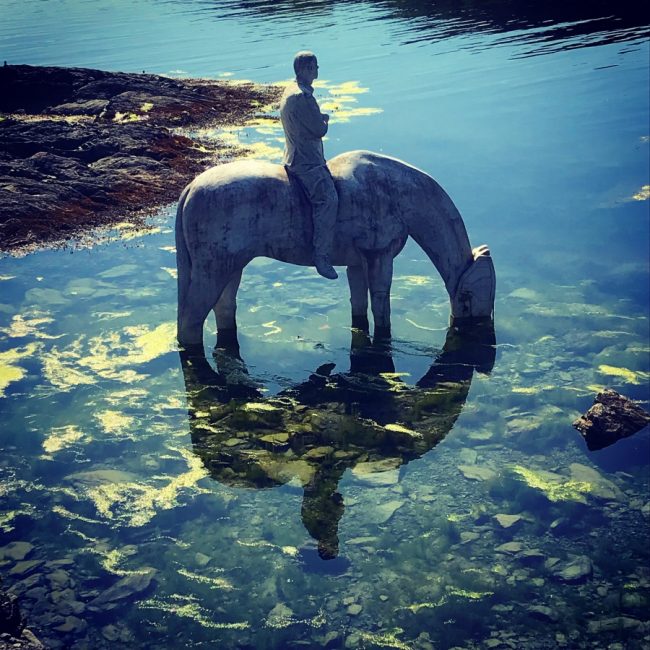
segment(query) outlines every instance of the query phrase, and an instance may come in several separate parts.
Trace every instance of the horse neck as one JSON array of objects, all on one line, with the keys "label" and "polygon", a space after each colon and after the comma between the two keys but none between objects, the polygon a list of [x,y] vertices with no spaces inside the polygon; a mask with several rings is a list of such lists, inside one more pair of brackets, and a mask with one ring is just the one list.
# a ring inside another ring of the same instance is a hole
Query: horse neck
[{"label": "horse neck", "polygon": [[411,194],[411,200],[415,203],[408,219],[409,233],[431,260],[442,277],[449,295],[453,299],[461,276],[474,260],[468,235],[460,213],[445,191],[429,176],[422,185],[422,191]]}]

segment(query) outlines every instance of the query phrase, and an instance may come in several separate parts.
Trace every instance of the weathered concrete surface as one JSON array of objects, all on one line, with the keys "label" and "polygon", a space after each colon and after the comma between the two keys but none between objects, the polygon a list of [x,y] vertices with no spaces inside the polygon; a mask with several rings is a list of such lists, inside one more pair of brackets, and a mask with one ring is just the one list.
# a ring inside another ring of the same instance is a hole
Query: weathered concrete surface
[{"label": "weathered concrete surface", "polygon": [[610,389],[608,389],[596,395],[593,406],[583,415],[573,422],[573,426],[582,433],[590,451],[597,450],[608,446],[623,438],[633,435],[642,429],[650,423],[650,414],[637,405],[628,398]]},{"label": "weathered concrete surface", "polygon": [[200,143],[171,130],[180,127],[242,123],[264,105],[274,102],[281,92],[278,88],[202,80],[180,80],[145,74],[118,73],[87,69],[8,65],[0,69],[0,251],[32,250],[42,243],[55,243],[76,236],[88,228],[143,216],[142,212],[175,200],[183,186],[199,172],[225,157],[233,157],[234,151],[213,144]]},{"label": "weathered concrete surface", "polygon": [[[390,292],[394,259],[410,236],[420,245],[442,277],[448,294],[453,318],[466,323],[492,319],[496,278],[487,245],[472,249],[461,215],[450,198],[435,180],[422,171],[397,159],[367,151],[353,151],[338,155],[327,163],[338,194],[338,211],[331,264],[347,266],[353,321],[367,319],[368,295],[377,336],[390,334]],[[182,345],[201,344],[203,324],[210,310],[214,308],[219,331],[236,329],[236,295],[243,269],[254,257],[263,256],[294,264],[310,266],[314,264],[313,231],[311,213],[294,180],[288,177],[283,166],[249,160],[234,162],[209,169],[194,180],[184,191],[179,202],[176,224],[176,239],[178,278],[178,338]]]}]

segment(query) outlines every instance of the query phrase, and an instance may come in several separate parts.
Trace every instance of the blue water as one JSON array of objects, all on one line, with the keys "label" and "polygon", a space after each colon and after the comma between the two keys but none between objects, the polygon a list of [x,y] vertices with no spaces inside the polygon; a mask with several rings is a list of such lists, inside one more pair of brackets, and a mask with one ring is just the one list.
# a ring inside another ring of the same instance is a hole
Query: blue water
[{"label": "blue water", "polygon": [[[473,245],[489,243],[498,276],[494,358],[482,366],[470,345],[446,342],[449,308],[443,285],[423,253],[411,242],[397,260],[393,290],[393,341],[391,351],[351,347],[346,281],[325,283],[311,270],[260,259],[247,269],[239,296],[240,357],[208,358],[227,386],[206,388],[180,360],[174,340],[175,300],[172,205],[154,219],[157,232],[82,248],[0,259],[0,473],[0,571],[4,587],[19,593],[30,627],[52,647],[328,647],[465,648],[646,647],[649,573],[647,554],[650,444],[647,430],[598,452],[590,452],[571,423],[607,385],[649,406],[649,57],[647,16],[629,3],[462,4],[464,8],[415,2],[84,2],[0,1],[0,57],[10,62],[275,82],[290,78],[292,53],[308,47],[320,56],[320,103],[333,103],[327,157],[359,147],[397,156],[429,172],[449,193],[462,214]],[[122,600],[92,603],[101,592],[150,568],[156,573],[146,589],[134,589]],[[268,155],[277,157],[278,131],[253,124],[230,137],[275,148]],[[336,363],[324,393],[308,380],[318,366]],[[441,361],[457,374],[414,388],[432,365],[438,373]],[[2,548],[16,541],[33,544],[21,565]],[[349,375],[351,363],[369,364],[384,375]],[[414,442],[406,433],[385,434],[385,424],[396,424],[423,435]],[[574,581],[561,577],[575,563],[592,566]],[[215,342],[211,320],[204,331],[207,352]],[[508,528],[494,516],[521,516]]]}]

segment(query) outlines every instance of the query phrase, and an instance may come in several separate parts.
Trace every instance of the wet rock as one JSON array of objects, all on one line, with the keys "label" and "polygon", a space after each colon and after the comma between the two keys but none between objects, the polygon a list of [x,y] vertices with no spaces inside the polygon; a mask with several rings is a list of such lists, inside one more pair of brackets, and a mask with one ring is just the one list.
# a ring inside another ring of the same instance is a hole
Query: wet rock
[{"label": "wet rock", "polygon": [[388,458],[375,461],[359,462],[352,470],[352,474],[356,479],[368,484],[378,486],[388,486],[397,484],[399,480],[399,467],[401,464],[401,459],[397,458]]},{"label": "wet rock", "polygon": [[365,523],[382,524],[389,521],[397,510],[403,506],[405,502],[404,500],[391,500],[368,509],[363,515],[363,519]]},{"label": "wet rock", "polygon": [[353,603],[348,606],[346,612],[351,616],[356,616],[361,613],[363,609],[362,605],[361,605],[357,603]]},{"label": "wet rock", "polygon": [[460,533],[461,543],[466,544],[478,540],[481,536],[479,533],[471,531],[464,531]]},{"label": "wet rock", "polygon": [[129,483],[137,481],[137,475],[128,472],[112,469],[98,469],[90,471],[74,473],[65,477],[65,480],[80,483],[89,486],[96,486],[104,484],[123,483]]},{"label": "wet rock", "polygon": [[199,552],[197,552],[194,557],[196,564],[201,567],[205,567],[211,560],[211,558],[207,555],[203,553]]},{"label": "wet rock", "polygon": [[497,473],[493,470],[486,467],[475,465],[459,465],[458,468],[467,480],[484,481],[491,480],[497,477]]},{"label": "wet rock", "polygon": [[64,589],[69,586],[73,586],[72,584],[72,580],[67,572],[61,569],[57,569],[46,576],[51,585],[53,589]]},{"label": "wet rock", "polygon": [[293,612],[290,608],[283,603],[277,603],[269,613],[267,616],[267,623],[270,627],[281,628],[285,627],[290,623]]},{"label": "wet rock", "polygon": [[569,465],[571,479],[579,483],[585,483],[589,485],[590,494],[596,497],[606,500],[622,500],[626,497],[617,485],[605,477],[594,468],[578,463],[573,463]]},{"label": "wet rock", "polygon": [[23,541],[16,541],[0,548],[0,560],[10,559],[16,561],[24,560],[32,551],[34,547],[31,543]]},{"label": "wet rock", "polygon": [[502,544],[495,549],[496,551],[513,555],[517,554],[522,551],[524,547],[522,543],[514,541]]},{"label": "wet rock", "polygon": [[558,581],[570,584],[577,584],[585,582],[593,575],[593,566],[591,560],[586,556],[579,556],[568,562],[561,562],[555,565],[552,570],[552,577]]},{"label": "wet rock", "polygon": [[551,522],[549,529],[552,533],[560,535],[567,531],[571,527],[571,522],[568,518],[564,517],[560,517]]},{"label": "wet rock", "polygon": [[74,616],[67,616],[63,624],[56,626],[54,629],[62,633],[77,632],[81,631],[86,628],[87,625],[85,621]]},{"label": "wet rock", "polygon": [[18,604],[17,596],[0,591],[0,633],[5,633],[14,636],[20,636],[23,629],[24,625]]},{"label": "wet rock", "polygon": [[534,605],[526,607],[527,613],[532,617],[538,620],[545,622],[549,622],[553,623],[558,621],[559,619],[557,612],[549,607],[540,605]]},{"label": "wet rock", "polygon": [[468,448],[462,448],[459,453],[459,457],[465,465],[472,465],[476,463],[478,457],[478,453],[474,449]]},{"label": "wet rock", "polygon": [[501,513],[494,515],[494,518],[499,524],[503,529],[507,529],[511,528],[515,526],[521,522],[523,518],[519,515],[505,514]]},{"label": "wet rock", "polygon": [[176,198],[185,184],[211,161],[211,156],[225,147],[215,144],[211,152],[197,146],[194,141],[170,130],[182,124],[242,123],[262,104],[267,104],[278,96],[279,88],[229,84],[221,82],[171,79],[154,75],[117,73],[86,69],[6,65],[0,69],[0,111],[11,114],[0,122],[0,184],[5,190],[0,208],[0,250],[34,246],[37,242],[63,240],[75,234],[78,229],[123,219],[125,213],[151,208]]},{"label": "wet rock", "polygon": [[27,561],[22,561],[15,564],[13,568],[9,571],[9,575],[15,576],[26,575],[34,571],[45,563],[44,560],[29,560]]},{"label": "wet rock", "polygon": [[588,631],[592,634],[597,634],[605,632],[609,632],[631,630],[638,628],[641,624],[640,620],[634,618],[623,616],[616,617],[612,617],[588,622]]},{"label": "wet rock", "polygon": [[103,592],[89,603],[88,608],[92,611],[99,611],[112,608],[121,601],[129,599],[140,594],[148,589],[156,573],[156,569],[145,569],[140,573],[129,574]]},{"label": "wet rock", "polygon": [[608,389],[596,395],[593,406],[583,415],[573,422],[573,426],[583,435],[589,450],[598,450],[613,444],[623,438],[631,436],[650,424],[650,414],[626,397],[610,389]]},{"label": "wet rock", "polygon": [[527,566],[532,566],[542,564],[546,559],[545,554],[538,549],[527,549],[517,554],[517,560],[523,564]]}]

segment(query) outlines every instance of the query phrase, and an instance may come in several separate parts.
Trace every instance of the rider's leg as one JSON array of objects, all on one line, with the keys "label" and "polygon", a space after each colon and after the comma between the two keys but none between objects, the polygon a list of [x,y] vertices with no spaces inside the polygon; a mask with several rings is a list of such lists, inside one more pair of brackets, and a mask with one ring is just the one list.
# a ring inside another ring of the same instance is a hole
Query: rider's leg
[{"label": "rider's leg", "polygon": [[312,206],[313,216],[313,229],[314,261],[317,271],[324,277],[334,280],[338,277],[330,262],[335,232],[336,220],[338,209],[338,196],[333,180],[329,171],[326,167],[322,166],[297,174],[307,194]]}]

